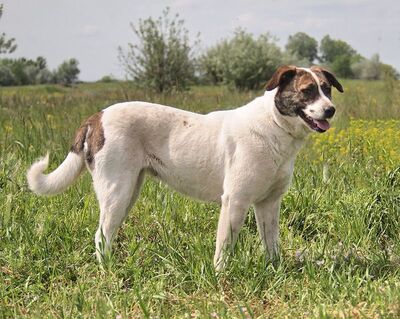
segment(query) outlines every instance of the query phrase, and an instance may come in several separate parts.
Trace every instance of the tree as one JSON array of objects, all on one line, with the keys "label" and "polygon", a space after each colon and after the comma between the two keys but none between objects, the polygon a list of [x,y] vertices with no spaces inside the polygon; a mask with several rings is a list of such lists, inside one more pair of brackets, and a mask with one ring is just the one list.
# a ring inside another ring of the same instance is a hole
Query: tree
[{"label": "tree", "polygon": [[399,75],[395,68],[389,65],[380,62],[379,54],[375,54],[369,59],[363,58],[359,61],[351,65],[351,67],[356,79],[371,80],[377,80],[381,79],[385,80],[390,79],[398,80]]},{"label": "tree", "polygon": [[321,51],[320,61],[328,66],[337,76],[345,78],[353,78],[354,74],[352,69],[352,65],[358,62],[364,58],[354,50],[349,44],[344,41],[340,40],[332,39],[327,35],[321,40],[320,47],[320,53]]},{"label": "tree", "polygon": [[222,41],[215,46],[209,49],[200,59],[200,66],[204,77],[213,83],[222,83],[234,86],[239,89],[258,89],[270,78],[275,70],[281,63],[281,52],[274,39],[268,34],[262,34],[256,39],[249,33],[239,28],[232,39]]},{"label": "tree", "polygon": [[56,70],[54,75],[56,83],[62,84],[68,86],[74,83],[78,80],[78,75],[80,71],[78,67],[79,62],[76,59],[72,58],[71,59],[64,61]]},{"label": "tree", "polygon": [[301,32],[296,33],[296,34],[289,36],[288,41],[285,48],[288,52],[296,57],[301,60],[306,59],[311,64],[318,56],[318,43],[316,40],[305,33]]},{"label": "tree", "polygon": [[329,35],[326,35],[321,41],[320,46],[321,58],[321,62],[326,63],[333,63],[337,58],[341,56],[345,56],[352,57],[357,55],[357,53],[349,44],[344,41],[340,40],[331,39]]},{"label": "tree", "polygon": [[391,65],[383,63],[380,63],[380,78],[384,80],[398,80],[400,77],[400,75],[398,71]]},{"label": "tree", "polygon": [[380,55],[376,54],[369,59],[364,58],[359,61],[352,64],[351,67],[353,73],[355,77],[355,78],[359,79],[368,80],[378,80],[380,77],[380,65],[379,56]]},{"label": "tree", "polygon": [[[3,32],[0,36],[0,54],[5,53],[11,53],[15,51],[17,47],[16,43],[15,45],[15,40],[14,38],[8,39],[6,39],[6,34],[4,33]],[[3,4],[0,4],[0,18],[2,17],[3,11]]]},{"label": "tree", "polygon": [[123,65],[128,76],[141,85],[154,89],[159,92],[169,91],[174,88],[177,89],[184,89],[194,77],[195,64],[194,59],[194,52],[190,44],[188,31],[184,26],[184,20],[179,19],[178,13],[170,19],[170,11],[167,7],[160,16],[156,20],[150,17],[145,20],[140,20],[137,26],[131,24],[132,30],[139,40],[137,44],[128,43],[129,49],[125,52],[120,46],[119,51],[119,58]]}]

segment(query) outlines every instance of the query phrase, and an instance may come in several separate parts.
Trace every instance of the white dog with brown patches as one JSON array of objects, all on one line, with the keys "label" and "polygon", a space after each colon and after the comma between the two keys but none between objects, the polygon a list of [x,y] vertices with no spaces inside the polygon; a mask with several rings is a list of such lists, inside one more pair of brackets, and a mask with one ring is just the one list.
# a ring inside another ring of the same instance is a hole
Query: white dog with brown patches
[{"label": "white dog with brown patches", "polygon": [[[292,176],[295,158],[307,135],[313,131],[323,132],[329,129],[329,121],[335,111],[331,101],[331,85],[343,93],[343,88],[331,72],[319,67],[308,69],[282,65],[275,73],[267,84],[266,93],[246,105],[233,110],[213,112],[206,115],[197,114],[162,105],[140,102],[132,102],[116,104],[89,118],[77,132],[74,143],[66,159],[56,170],[47,175],[43,174],[48,166],[48,156],[33,164],[27,174],[30,189],[39,195],[52,195],[63,191],[79,176],[86,166],[92,176],[94,187],[100,206],[100,222],[95,237],[97,256],[101,263],[103,251],[110,250],[113,237],[137,198],[146,172],[160,179],[178,191],[198,199],[221,203],[221,211],[218,224],[214,264],[217,270],[223,268],[225,250],[234,244],[249,207],[254,204],[258,229],[264,246],[270,258],[278,254],[279,212],[282,195],[287,191]],[[105,241],[105,248],[100,244]]]}]

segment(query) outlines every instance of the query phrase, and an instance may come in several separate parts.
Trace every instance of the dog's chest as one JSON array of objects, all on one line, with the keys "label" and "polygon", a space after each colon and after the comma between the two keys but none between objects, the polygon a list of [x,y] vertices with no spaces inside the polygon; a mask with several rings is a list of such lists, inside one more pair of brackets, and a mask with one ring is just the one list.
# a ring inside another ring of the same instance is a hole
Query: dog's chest
[{"label": "dog's chest", "polygon": [[285,162],[278,167],[274,169],[269,166],[271,170],[260,171],[259,177],[255,180],[254,191],[254,197],[253,202],[257,202],[269,197],[275,197],[283,195],[287,190],[290,184],[293,175],[294,159],[292,159]]}]

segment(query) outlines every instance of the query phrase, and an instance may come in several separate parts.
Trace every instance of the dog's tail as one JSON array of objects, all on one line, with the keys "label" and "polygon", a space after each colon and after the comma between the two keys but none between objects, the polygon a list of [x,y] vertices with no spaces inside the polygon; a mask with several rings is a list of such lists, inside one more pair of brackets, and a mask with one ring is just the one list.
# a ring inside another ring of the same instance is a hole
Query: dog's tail
[{"label": "dog's tail", "polygon": [[43,158],[34,163],[29,169],[27,173],[27,177],[29,188],[35,193],[39,195],[51,195],[59,193],[63,191],[75,181],[84,169],[84,155],[82,151],[78,154],[69,151],[68,155],[59,167],[52,172],[46,175],[43,172],[47,169],[49,161],[49,153]]}]

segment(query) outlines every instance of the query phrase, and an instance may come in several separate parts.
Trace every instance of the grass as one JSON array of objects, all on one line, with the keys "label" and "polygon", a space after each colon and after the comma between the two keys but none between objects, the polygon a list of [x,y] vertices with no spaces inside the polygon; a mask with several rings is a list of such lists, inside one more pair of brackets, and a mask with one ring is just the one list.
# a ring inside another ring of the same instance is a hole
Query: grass
[{"label": "grass", "polygon": [[219,275],[215,274],[212,265],[215,235],[219,209],[217,205],[197,202],[172,191],[162,184],[149,180],[144,185],[141,196],[118,234],[114,246],[114,255],[107,262],[105,270],[100,270],[94,258],[94,235],[98,221],[98,209],[88,173],[64,194],[49,198],[37,197],[28,191],[25,178],[26,168],[38,157],[50,150],[52,170],[63,160],[76,129],[87,116],[117,101],[132,100],[149,100],[201,112],[240,106],[262,92],[242,93],[219,87],[196,87],[186,92],[163,96],[137,90],[128,83],[83,84],[73,88],[50,86],[4,88],[0,89],[0,318],[17,317],[131,318],[135,317],[224,318],[292,317],[331,318],[398,318],[400,314],[400,145],[399,141],[400,117],[400,83],[344,81],[345,95],[334,95],[339,115],[333,131],[312,136],[297,160],[293,184],[283,201],[280,226],[282,257],[278,264],[266,264],[257,232],[254,215],[250,212],[226,271]]}]

